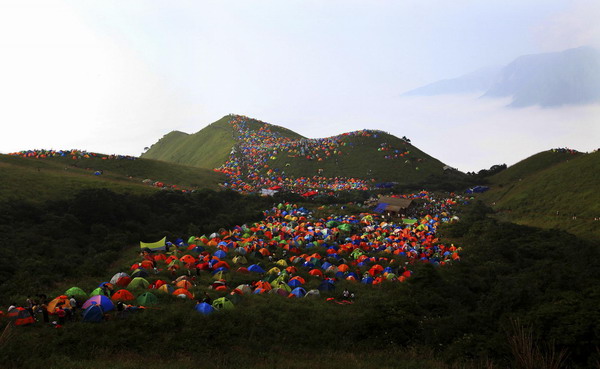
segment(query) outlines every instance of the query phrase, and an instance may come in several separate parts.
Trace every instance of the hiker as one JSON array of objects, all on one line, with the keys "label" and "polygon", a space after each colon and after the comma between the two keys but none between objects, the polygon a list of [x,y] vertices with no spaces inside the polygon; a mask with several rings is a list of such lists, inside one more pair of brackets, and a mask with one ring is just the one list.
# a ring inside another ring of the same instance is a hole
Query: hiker
[{"label": "hiker", "polygon": [[78,304],[76,300],[74,295],[71,295],[71,297],[69,300],[69,302],[71,306],[71,313],[70,317],[73,321],[75,319],[77,310],[78,308]]},{"label": "hiker", "polygon": [[41,302],[43,303],[39,306],[38,311],[41,310],[43,318],[43,322],[45,323],[49,323],[49,319],[48,308],[47,304],[45,302]]},{"label": "hiker", "polygon": [[33,311],[33,302],[30,296],[28,296],[26,300],[26,308],[29,312],[31,316],[34,316]]},{"label": "hiker", "polygon": [[212,300],[206,291],[205,293],[204,291],[204,296],[202,300],[202,302],[204,302],[210,305],[212,304]]},{"label": "hiker", "polygon": [[342,294],[343,299],[347,300],[348,299],[350,298],[351,294],[348,289],[345,289]]}]

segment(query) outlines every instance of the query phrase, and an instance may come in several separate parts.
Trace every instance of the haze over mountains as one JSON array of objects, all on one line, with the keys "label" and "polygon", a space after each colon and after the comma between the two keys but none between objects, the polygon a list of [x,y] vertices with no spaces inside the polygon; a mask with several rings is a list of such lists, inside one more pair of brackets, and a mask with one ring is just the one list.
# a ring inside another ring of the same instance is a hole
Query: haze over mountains
[{"label": "haze over mountains", "polygon": [[430,96],[452,94],[475,93],[482,93],[481,97],[492,98],[512,98],[507,107],[519,108],[538,105],[542,107],[555,107],[567,105],[580,105],[600,102],[600,51],[590,47],[579,47],[565,51],[521,56],[502,68],[494,67],[486,68],[452,79],[441,80],[413,90],[406,92],[404,96]]}]

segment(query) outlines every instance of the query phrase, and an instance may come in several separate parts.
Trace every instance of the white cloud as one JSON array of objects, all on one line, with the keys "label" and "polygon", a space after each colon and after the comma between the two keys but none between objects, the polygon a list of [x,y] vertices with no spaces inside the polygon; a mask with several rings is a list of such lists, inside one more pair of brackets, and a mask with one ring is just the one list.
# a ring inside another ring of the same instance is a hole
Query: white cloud
[{"label": "white cloud", "polygon": [[564,11],[553,15],[534,27],[533,32],[543,51],[561,51],[566,49],[584,46],[591,46],[600,47],[600,12],[600,3],[596,0],[575,0],[570,3],[568,8]]}]

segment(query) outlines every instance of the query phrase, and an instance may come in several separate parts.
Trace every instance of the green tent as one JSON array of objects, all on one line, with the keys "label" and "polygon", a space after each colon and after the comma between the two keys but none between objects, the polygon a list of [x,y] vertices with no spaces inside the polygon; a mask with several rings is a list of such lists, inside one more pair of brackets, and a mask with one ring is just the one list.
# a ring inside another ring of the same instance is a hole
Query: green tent
[{"label": "green tent", "polygon": [[350,224],[346,223],[342,224],[337,228],[339,229],[346,232],[351,232],[352,230],[352,226]]},{"label": "green tent", "polygon": [[416,223],[418,221],[415,219],[402,219],[403,224],[406,224],[411,225]]},{"label": "green tent", "polygon": [[220,297],[222,298],[215,299],[212,304],[213,308],[217,310],[229,310],[234,308],[234,306],[232,302],[226,298],[224,297]]},{"label": "green tent", "polygon": [[88,295],[81,288],[77,287],[71,287],[64,293],[69,297],[73,296],[78,300],[84,300],[84,301],[88,299]]},{"label": "green tent", "polygon": [[99,287],[95,289],[90,293],[90,296],[103,295],[105,296],[105,294],[102,288]]},{"label": "green tent", "polygon": [[331,220],[326,223],[326,225],[328,228],[332,228],[338,226],[340,223],[337,221]]},{"label": "green tent", "polygon": [[194,236],[190,236],[187,242],[188,244],[192,244],[195,243],[196,239],[196,237]]},{"label": "green tent", "polygon": [[354,259],[358,259],[360,256],[364,255],[364,254],[363,250],[359,249],[355,249],[351,254],[351,255]]},{"label": "green tent", "polygon": [[127,287],[128,290],[141,289],[149,288],[148,287],[150,283],[145,279],[141,277],[137,277],[132,279],[132,280]]},{"label": "green tent", "polygon": [[150,292],[146,292],[137,297],[137,303],[144,306],[149,305],[154,305],[158,303],[158,298]]}]

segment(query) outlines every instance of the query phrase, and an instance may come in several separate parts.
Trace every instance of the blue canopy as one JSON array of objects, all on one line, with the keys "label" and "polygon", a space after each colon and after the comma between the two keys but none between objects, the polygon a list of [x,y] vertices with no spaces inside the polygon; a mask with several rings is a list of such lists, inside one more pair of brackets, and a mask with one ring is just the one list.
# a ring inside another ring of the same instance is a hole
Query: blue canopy
[{"label": "blue canopy", "polygon": [[101,306],[102,305],[93,304],[85,309],[82,313],[82,321],[87,322],[99,322],[103,321],[104,317],[104,312]]},{"label": "blue canopy", "polygon": [[214,308],[210,304],[203,302],[201,303],[200,303],[195,306],[195,310],[203,314],[204,315],[208,315],[214,312]]}]

